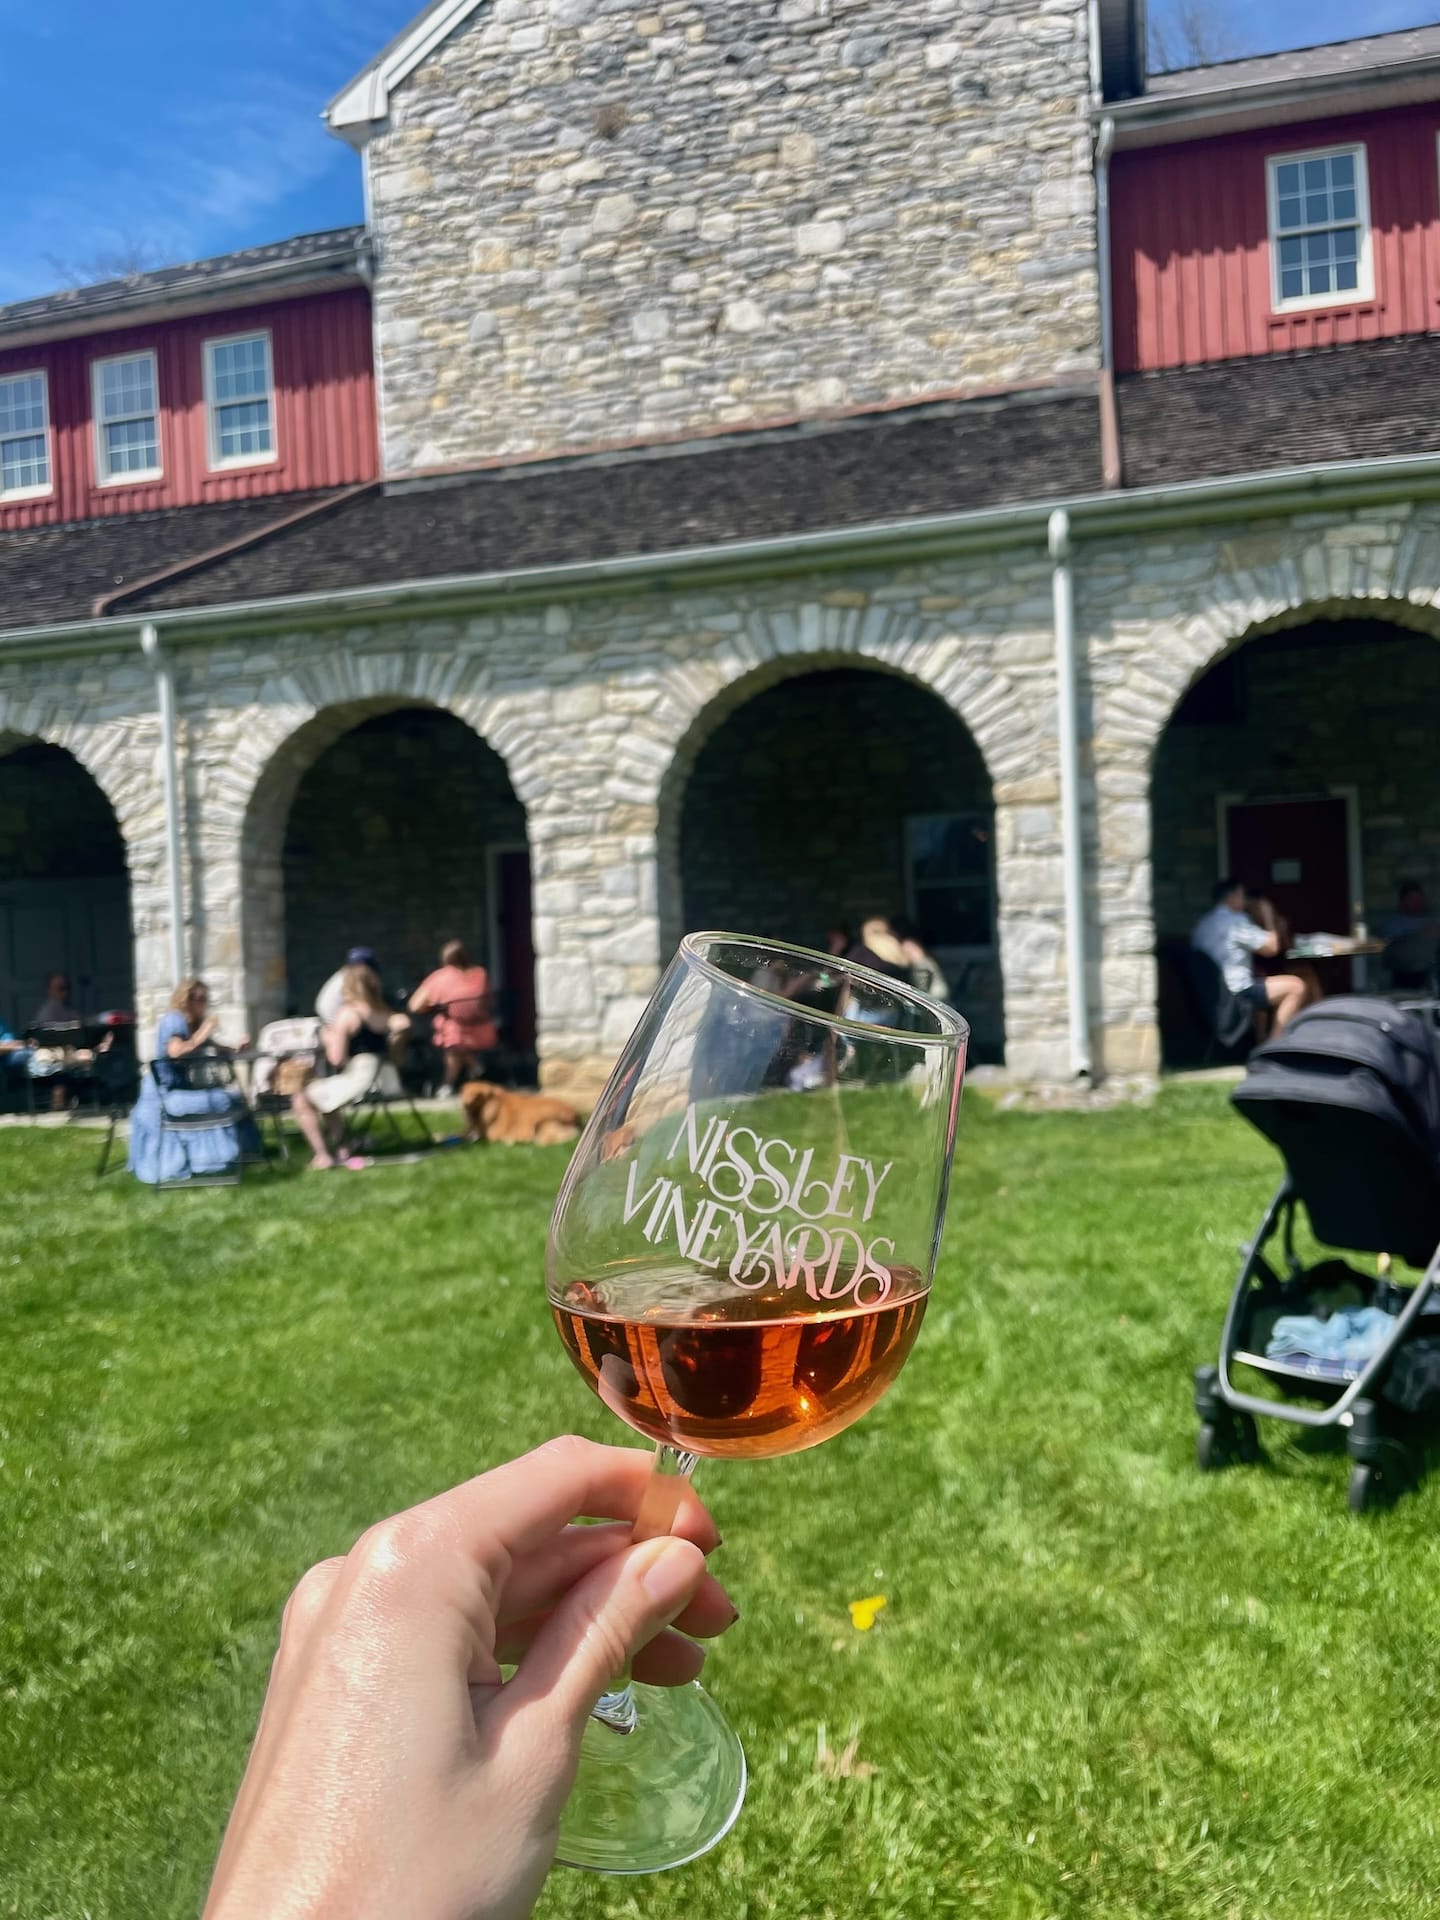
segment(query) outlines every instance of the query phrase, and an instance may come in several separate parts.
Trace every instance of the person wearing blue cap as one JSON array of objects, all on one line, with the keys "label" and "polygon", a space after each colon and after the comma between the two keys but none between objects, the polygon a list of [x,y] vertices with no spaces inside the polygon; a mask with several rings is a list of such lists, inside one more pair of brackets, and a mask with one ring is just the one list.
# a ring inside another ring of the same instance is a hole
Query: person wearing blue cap
[{"label": "person wearing blue cap", "polygon": [[363,945],[349,948],[342,966],[337,968],[320,989],[315,1002],[315,1011],[324,1026],[331,1026],[338,1015],[344,1002],[343,977],[346,967],[361,966],[368,967],[380,979],[382,972],[379,961],[373,948]]}]

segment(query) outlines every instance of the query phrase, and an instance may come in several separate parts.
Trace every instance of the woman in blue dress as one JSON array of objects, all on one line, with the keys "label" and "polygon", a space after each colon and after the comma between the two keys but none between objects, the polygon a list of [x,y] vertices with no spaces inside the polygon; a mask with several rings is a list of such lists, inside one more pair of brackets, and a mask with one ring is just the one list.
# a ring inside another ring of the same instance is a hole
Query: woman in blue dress
[{"label": "woman in blue dress", "polygon": [[[186,1059],[208,1050],[215,1053],[215,1021],[208,1015],[208,989],[202,981],[190,977],[178,985],[157,1028],[153,1070],[143,1074],[140,1096],[130,1116],[129,1168],[143,1183],[178,1182],[194,1177],[233,1172],[244,1155],[260,1151],[260,1141],[239,1089],[232,1086],[190,1086]],[[166,1114],[179,1119],[214,1114],[214,1127],[161,1133],[161,1100]]]}]

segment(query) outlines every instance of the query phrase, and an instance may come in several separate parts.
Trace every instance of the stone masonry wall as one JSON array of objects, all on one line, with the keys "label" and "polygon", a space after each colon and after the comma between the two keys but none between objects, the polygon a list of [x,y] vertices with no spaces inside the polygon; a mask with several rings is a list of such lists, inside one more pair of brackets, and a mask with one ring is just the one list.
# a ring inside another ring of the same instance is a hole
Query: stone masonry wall
[{"label": "stone masonry wall", "polygon": [[[762,692],[729,715],[701,749],[685,788],[679,849],[686,928],[735,926],[818,947],[836,923],[857,932],[868,915],[905,912],[904,825],[908,814],[978,813],[994,838],[990,783],[981,755],[956,715],[923,687],[873,671],[833,670],[800,675]],[[998,1060],[1004,1049],[999,975],[992,958],[955,963],[952,986],[972,1026],[976,1051]]]},{"label": "stone masonry wall", "polygon": [[379,266],[375,295],[385,466],[392,471],[890,402],[957,388],[1010,385],[1098,364],[1085,0],[651,0],[490,0],[404,80],[367,152]]},{"label": "stone masonry wall", "polygon": [[502,760],[460,720],[433,709],[409,708],[368,719],[327,748],[301,778],[287,821],[283,848],[286,980],[292,1011],[309,1011],[317,989],[353,944],[371,944],[381,959],[387,987],[413,986],[438,964],[438,946],[447,937],[463,938],[477,962],[488,965],[487,847],[525,843],[525,813],[513,794]]}]

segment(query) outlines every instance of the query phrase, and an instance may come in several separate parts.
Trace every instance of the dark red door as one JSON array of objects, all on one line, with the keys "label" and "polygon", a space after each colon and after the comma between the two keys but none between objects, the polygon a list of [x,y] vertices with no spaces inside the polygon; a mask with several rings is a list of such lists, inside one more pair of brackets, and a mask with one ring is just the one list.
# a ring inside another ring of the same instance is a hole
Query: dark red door
[{"label": "dark red door", "polygon": [[536,1040],[534,984],[534,956],[531,919],[531,881],[528,851],[524,848],[503,850],[497,856],[498,922],[502,983],[508,1011],[510,1044],[524,1052],[533,1052]]},{"label": "dark red door", "polygon": [[1348,934],[1353,926],[1347,806],[1343,797],[1235,804],[1228,808],[1228,868],[1252,892],[1269,898],[1294,934],[1315,933]]}]

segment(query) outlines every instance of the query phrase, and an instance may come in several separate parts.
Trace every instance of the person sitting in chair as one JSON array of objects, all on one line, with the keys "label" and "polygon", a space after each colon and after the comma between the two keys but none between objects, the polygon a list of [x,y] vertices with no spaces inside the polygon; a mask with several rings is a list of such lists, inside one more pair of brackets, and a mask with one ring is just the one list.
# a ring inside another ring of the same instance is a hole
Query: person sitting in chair
[{"label": "person sitting in chair", "polygon": [[345,1110],[363,1099],[382,1080],[386,1092],[400,1093],[400,1080],[387,1056],[391,1038],[409,1030],[409,1016],[392,1013],[384,1000],[378,975],[367,965],[346,965],[341,978],[341,1004],[334,1020],[325,1027],[323,1037],[326,1057],[334,1071],[327,1077],[313,1081],[292,1096],[292,1111],[313,1152],[312,1168],[325,1171],[340,1164],[356,1169],[366,1163],[355,1156],[338,1159]]},{"label": "person sitting in chair", "polygon": [[1270,1013],[1273,1017],[1273,1031],[1280,1032],[1315,996],[1311,982],[1294,973],[1258,975],[1254,965],[1256,958],[1273,958],[1282,951],[1281,933],[1273,905],[1260,897],[1248,901],[1244,883],[1230,876],[1216,881],[1210,910],[1194,925],[1190,945],[1208,957],[1218,969],[1230,995],[1253,1013]]},{"label": "person sitting in chair", "polygon": [[464,1080],[484,1077],[487,1058],[498,1046],[498,1031],[493,1017],[488,970],[472,962],[462,940],[447,940],[440,950],[440,966],[423,981],[407,1002],[412,1013],[432,1012],[434,1042],[443,1054],[445,1088],[453,1093]]},{"label": "person sitting in chair", "polygon": [[344,1001],[344,979],[347,968],[362,967],[369,968],[380,982],[382,970],[374,949],[363,944],[348,949],[344,962],[328,977],[316,996],[315,1013],[324,1027],[332,1025],[340,1014]]},{"label": "person sitting in chair", "polygon": [[[246,1153],[259,1153],[260,1143],[240,1090],[232,1085],[191,1085],[188,1061],[206,1053],[228,1057],[249,1043],[242,1040],[235,1049],[222,1047],[216,1038],[216,1023],[209,1013],[209,991],[203,981],[189,977],[178,984],[156,1030],[154,1067],[142,1079],[140,1095],[130,1117],[129,1168],[140,1181],[153,1185],[230,1171]],[[188,1120],[213,1115],[214,1127],[189,1129],[182,1135],[162,1129],[164,1116]]]},{"label": "person sitting in chair", "polygon": [[70,982],[64,972],[56,971],[46,977],[44,998],[30,1018],[30,1027],[39,1029],[80,1025],[82,1016],[70,1001]]}]

